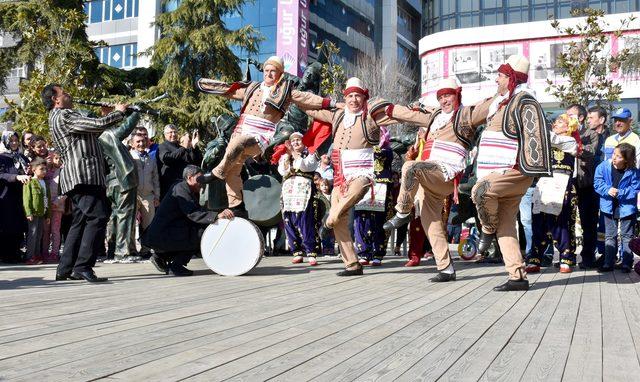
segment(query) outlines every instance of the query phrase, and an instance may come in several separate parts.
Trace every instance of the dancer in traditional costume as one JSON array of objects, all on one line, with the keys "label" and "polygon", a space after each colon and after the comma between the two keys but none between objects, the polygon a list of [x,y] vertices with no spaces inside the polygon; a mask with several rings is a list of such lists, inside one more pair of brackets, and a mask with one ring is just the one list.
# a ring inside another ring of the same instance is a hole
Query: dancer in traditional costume
[{"label": "dancer in traditional costume", "polygon": [[477,181],[472,190],[472,198],[476,206],[482,227],[478,248],[479,253],[486,251],[497,236],[498,242],[509,277],[507,282],[493,289],[497,291],[528,290],[529,285],[524,268],[524,263],[518,242],[516,224],[520,200],[532,183],[532,177],[551,175],[551,146],[549,132],[546,127],[543,110],[531,91],[526,86],[529,68],[529,61],[521,55],[512,55],[498,69],[498,94],[491,98],[478,104],[475,108],[486,116],[486,127],[480,138],[477,160]]},{"label": "dancer in traditional costume", "polygon": [[229,142],[222,160],[212,171],[212,175],[221,179],[225,179],[229,206],[232,210],[243,211],[242,182],[240,175],[243,164],[247,158],[262,155],[276,132],[276,125],[284,115],[291,102],[304,109],[316,109],[331,108],[335,106],[335,102],[327,98],[323,98],[312,93],[296,90],[292,81],[283,78],[284,68],[283,60],[279,57],[273,56],[266,60],[263,66],[264,78],[263,82],[235,82],[230,84],[210,79],[200,79],[197,84],[198,89],[204,92],[242,101],[239,121]]},{"label": "dancer in traditional costume", "polygon": [[[579,126],[578,120],[562,113],[556,120],[551,133],[552,151],[552,167],[553,177],[540,178],[533,193],[532,220],[532,249],[526,260],[527,265],[525,269],[527,273],[539,273],[543,257],[549,244],[553,245],[560,251],[560,272],[569,274],[576,263],[576,248],[575,231],[577,198],[575,173],[576,167],[576,156],[581,150],[581,142],[578,130]],[[551,243],[547,240],[551,237]]]},{"label": "dancer in traditional costume", "polygon": [[286,238],[293,255],[292,263],[302,263],[305,255],[307,257],[309,265],[313,266],[317,265],[317,256],[321,250],[319,231],[321,219],[319,215],[318,202],[316,196],[317,190],[313,180],[313,176],[319,164],[319,157],[315,154],[310,154],[302,143],[302,133],[294,132],[290,136],[287,148],[288,153],[281,156],[278,167],[278,171],[283,177],[281,202]]},{"label": "dancer in traditional costume", "polygon": [[386,253],[388,235],[380,228],[388,218],[388,213],[393,210],[392,180],[392,170],[393,152],[389,145],[390,141],[388,131],[381,127],[381,137],[380,144],[374,147],[374,177],[371,192],[367,192],[361,201],[355,205],[354,222],[354,236],[357,255],[361,265],[380,266]]},{"label": "dancer in traditional costume", "polygon": [[439,273],[430,281],[437,282],[455,281],[456,275],[448,248],[446,225],[442,218],[445,201],[450,194],[455,193],[456,185],[455,179],[465,170],[467,154],[474,136],[476,127],[482,123],[473,107],[461,107],[461,88],[453,78],[448,78],[441,83],[437,92],[437,98],[440,105],[440,109],[411,108],[397,105],[387,107],[386,114],[395,121],[415,124],[421,127],[415,144],[408,154],[417,160],[407,160],[402,167],[401,189],[396,206],[397,214],[384,225],[385,230],[396,229],[412,220],[411,212],[418,194],[420,193],[417,205],[423,227],[431,244]]},{"label": "dancer in traditional costume", "polygon": [[355,77],[348,80],[344,92],[346,107],[335,111],[322,110],[318,111],[310,110],[305,111],[310,117],[333,124],[333,142],[331,158],[334,169],[334,187],[332,191],[330,211],[325,223],[326,228],[333,229],[336,239],[339,243],[343,261],[347,268],[337,274],[341,276],[363,275],[362,267],[359,263],[354,250],[353,241],[348,222],[348,211],[369,191],[374,178],[374,146],[379,144],[381,120],[386,119],[384,108],[390,104],[381,101],[367,102],[369,95],[361,80]]}]

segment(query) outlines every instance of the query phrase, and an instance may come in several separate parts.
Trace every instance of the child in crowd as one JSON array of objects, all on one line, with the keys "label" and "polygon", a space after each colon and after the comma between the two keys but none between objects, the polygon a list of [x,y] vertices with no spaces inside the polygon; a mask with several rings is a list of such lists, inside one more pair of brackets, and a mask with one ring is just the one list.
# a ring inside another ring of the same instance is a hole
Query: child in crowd
[{"label": "child in crowd", "polygon": [[[43,234],[42,247],[42,257],[45,263],[57,263],[59,259],[59,252],[61,244],[61,236],[60,231],[63,212],[64,214],[66,195],[59,195],[59,178],[62,164],[60,154],[51,148],[47,160],[47,171],[46,180],[51,199],[51,211],[50,224],[45,225]],[[51,250],[49,253],[49,246],[51,243]]]},{"label": "child in crowd", "polygon": [[622,272],[629,273],[633,265],[633,255],[630,250],[629,244],[633,236],[636,219],[637,209],[636,201],[637,195],[640,190],[640,175],[635,165],[635,147],[627,143],[621,143],[615,147],[611,160],[602,162],[596,169],[594,180],[595,191],[600,195],[600,211],[604,217],[605,229],[605,257],[603,266],[599,268],[599,272],[608,272],[614,270],[618,249],[618,225],[620,230],[619,237],[622,243]]},{"label": "child in crowd", "polygon": [[49,191],[45,179],[47,172],[46,160],[38,157],[31,162],[31,167],[33,174],[32,179],[23,186],[23,205],[28,223],[26,265],[36,265],[43,263],[42,252],[42,241],[45,224],[49,224],[50,210],[51,201]]},{"label": "child in crowd", "polygon": [[29,151],[31,156],[28,159],[32,160],[39,157],[46,161],[49,155],[48,147],[47,146],[47,142],[45,138],[41,136],[33,136],[31,142],[31,146]]}]

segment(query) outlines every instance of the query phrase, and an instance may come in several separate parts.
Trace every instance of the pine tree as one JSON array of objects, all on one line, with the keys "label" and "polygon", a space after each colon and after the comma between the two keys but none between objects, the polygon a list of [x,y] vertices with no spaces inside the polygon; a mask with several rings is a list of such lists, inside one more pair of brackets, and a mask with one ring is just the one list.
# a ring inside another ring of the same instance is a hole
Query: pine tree
[{"label": "pine tree", "polygon": [[27,129],[46,136],[48,135],[47,113],[40,99],[40,91],[47,83],[59,83],[75,97],[90,98],[103,95],[104,91],[100,89],[101,75],[98,60],[94,53],[95,44],[89,41],[86,34],[85,15],[83,11],[83,0],[33,0],[23,1],[0,2],[0,30],[3,34],[11,36],[17,43],[13,46],[0,49],[0,91],[5,88],[5,79],[12,68],[23,66],[28,68],[29,78],[20,83],[20,99],[18,103],[8,102],[11,108],[2,118],[14,120],[14,128],[19,131]]},{"label": "pine tree", "polygon": [[[252,26],[246,26],[236,30],[229,30],[220,17],[236,12],[240,12],[245,0],[182,0],[176,10],[159,15],[155,21],[161,32],[161,37],[146,54],[152,54],[151,65],[163,71],[157,86],[150,89],[147,95],[152,96],[167,92],[171,97],[162,104],[161,110],[168,122],[174,123],[183,130],[201,129],[210,124],[210,117],[230,112],[229,104],[225,99],[198,92],[195,86],[196,80],[203,77],[231,81],[242,80],[242,74],[239,64],[239,59],[230,48],[235,47],[250,53],[255,53],[260,39]],[[170,1],[164,0],[165,5]]]}]

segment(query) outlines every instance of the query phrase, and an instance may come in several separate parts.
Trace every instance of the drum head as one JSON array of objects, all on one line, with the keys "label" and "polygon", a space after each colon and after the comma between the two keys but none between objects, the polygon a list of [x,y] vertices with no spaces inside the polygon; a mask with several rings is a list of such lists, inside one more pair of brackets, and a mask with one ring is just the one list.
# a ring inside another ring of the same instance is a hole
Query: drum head
[{"label": "drum head", "polygon": [[216,273],[225,276],[236,276],[245,274],[254,268],[260,261],[264,252],[264,239],[258,228],[248,220],[236,217],[232,220],[220,219],[206,228],[201,239],[201,251],[203,259],[208,267]]},{"label": "drum head", "polygon": [[271,227],[278,224],[281,219],[281,214],[280,197],[282,188],[280,183],[273,177],[268,175],[257,175],[246,180],[243,185],[243,198],[249,219],[259,226],[267,227]]}]

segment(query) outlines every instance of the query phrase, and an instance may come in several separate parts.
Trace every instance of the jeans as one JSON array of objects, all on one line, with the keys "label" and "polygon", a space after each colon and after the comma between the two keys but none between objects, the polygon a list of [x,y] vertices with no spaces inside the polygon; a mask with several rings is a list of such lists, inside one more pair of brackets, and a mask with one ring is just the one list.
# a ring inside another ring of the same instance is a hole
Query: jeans
[{"label": "jeans", "polygon": [[[604,267],[613,267],[617,258],[618,248],[618,240],[621,240],[622,252],[622,265],[628,267],[632,267],[634,258],[632,253],[629,248],[629,243],[633,237],[636,218],[635,214],[621,219],[615,218],[611,215],[602,213],[604,217],[605,235],[605,256]],[[618,223],[620,226],[620,234],[618,239]]]},{"label": "jeans", "polygon": [[520,220],[522,224],[525,235],[526,241],[526,255],[530,254],[532,249],[532,238],[533,234],[532,225],[532,198],[535,187],[529,187],[526,192],[523,196],[520,202],[519,209],[520,216]]}]

